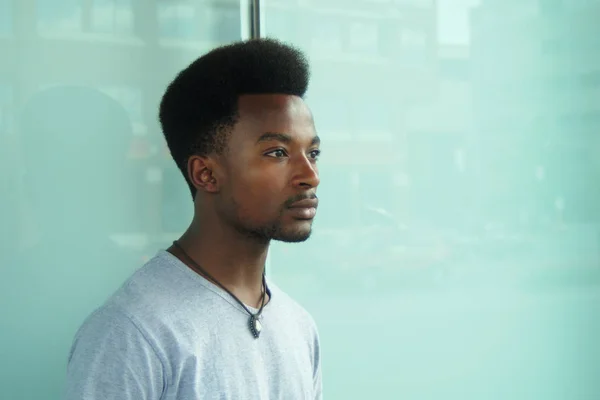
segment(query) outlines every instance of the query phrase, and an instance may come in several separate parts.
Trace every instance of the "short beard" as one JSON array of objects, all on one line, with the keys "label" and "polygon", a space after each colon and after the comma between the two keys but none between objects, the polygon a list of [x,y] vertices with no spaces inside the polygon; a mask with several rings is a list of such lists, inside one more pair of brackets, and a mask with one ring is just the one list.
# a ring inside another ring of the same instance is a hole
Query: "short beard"
[{"label": "short beard", "polygon": [[273,240],[288,243],[299,243],[308,240],[311,235],[312,231],[304,232],[286,232],[280,228],[282,227],[278,222],[270,226],[253,228],[246,225],[241,221],[233,225],[235,228],[241,235],[261,244],[268,244]]},{"label": "short beard", "polygon": [[[308,240],[312,232],[312,228],[307,232],[286,232],[282,227],[281,222],[287,203],[281,210],[274,223],[268,226],[252,226],[239,217],[239,205],[233,199],[231,204],[234,217],[230,222],[236,231],[245,237],[259,244],[268,245],[272,240],[279,241],[286,243],[299,243]],[[299,199],[291,199],[288,203],[292,203]]]}]

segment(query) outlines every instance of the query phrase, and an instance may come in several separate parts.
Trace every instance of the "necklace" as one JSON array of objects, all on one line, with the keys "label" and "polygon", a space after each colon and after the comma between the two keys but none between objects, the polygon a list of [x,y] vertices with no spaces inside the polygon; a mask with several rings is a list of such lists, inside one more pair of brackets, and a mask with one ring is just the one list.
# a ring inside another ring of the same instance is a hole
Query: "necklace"
[{"label": "necklace", "polygon": [[252,313],[245,304],[223,285],[209,274],[197,263],[192,259],[177,241],[174,241],[173,244],[181,253],[195,271],[198,272],[216,284],[230,295],[233,299],[237,301],[250,316],[249,321],[249,328],[255,339],[259,338],[262,330],[262,325],[260,321],[260,318],[264,308],[265,304],[266,295],[272,296],[268,287],[267,287],[265,274],[263,271],[262,282],[261,306],[256,313]]}]

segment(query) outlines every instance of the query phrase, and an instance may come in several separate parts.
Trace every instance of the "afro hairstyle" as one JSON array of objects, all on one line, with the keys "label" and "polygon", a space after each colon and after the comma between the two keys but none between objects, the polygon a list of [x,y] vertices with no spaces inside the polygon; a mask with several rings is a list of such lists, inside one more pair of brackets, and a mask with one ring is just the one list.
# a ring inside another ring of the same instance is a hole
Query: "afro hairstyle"
[{"label": "afro hairstyle", "polygon": [[303,53],[296,48],[273,39],[251,39],[216,48],[197,59],[179,73],[166,89],[160,104],[159,117],[163,133],[173,159],[185,178],[193,198],[197,193],[188,176],[187,165],[189,158],[194,155],[207,156],[211,154],[222,154],[226,148],[229,134],[238,118],[238,100],[241,95],[256,94],[283,94],[304,97],[308,87],[310,74],[308,61]]}]

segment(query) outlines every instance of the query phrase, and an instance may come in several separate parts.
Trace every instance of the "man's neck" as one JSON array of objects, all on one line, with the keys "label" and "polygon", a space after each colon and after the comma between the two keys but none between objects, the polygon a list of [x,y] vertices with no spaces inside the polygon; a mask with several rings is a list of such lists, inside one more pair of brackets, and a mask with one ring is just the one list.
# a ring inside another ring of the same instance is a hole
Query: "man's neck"
[{"label": "man's neck", "polygon": [[[268,244],[259,244],[234,233],[229,233],[222,229],[214,228],[207,232],[196,224],[192,225],[177,242],[185,254],[176,246],[172,246],[169,251],[192,269],[199,273],[195,265],[197,264],[221,285],[225,287],[246,304],[255,307],[259,305],[262,292],[262,280],[268,249]],[[186,254],[192,259],[193,263],[187,260]]]}]

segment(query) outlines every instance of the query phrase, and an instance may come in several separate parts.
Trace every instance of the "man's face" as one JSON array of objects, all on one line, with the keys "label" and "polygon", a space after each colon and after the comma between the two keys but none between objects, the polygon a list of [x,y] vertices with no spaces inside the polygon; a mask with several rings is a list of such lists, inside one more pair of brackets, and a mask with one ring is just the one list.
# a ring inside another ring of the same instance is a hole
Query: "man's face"
[{"label": "man's face", "polygon": [[220,216],[242,233],[258,240],[267,241],[272,239],[287,242],[301,242],[309,238],[317,206],[316,190],[319,183],[317,160],[319,153],[319,139],[316,134],[311,112],[300,97],[286,95],[246,95],[239,99],[239,118],[228,141],[228,149],[223,157],[224,177],[216,206]]}]

